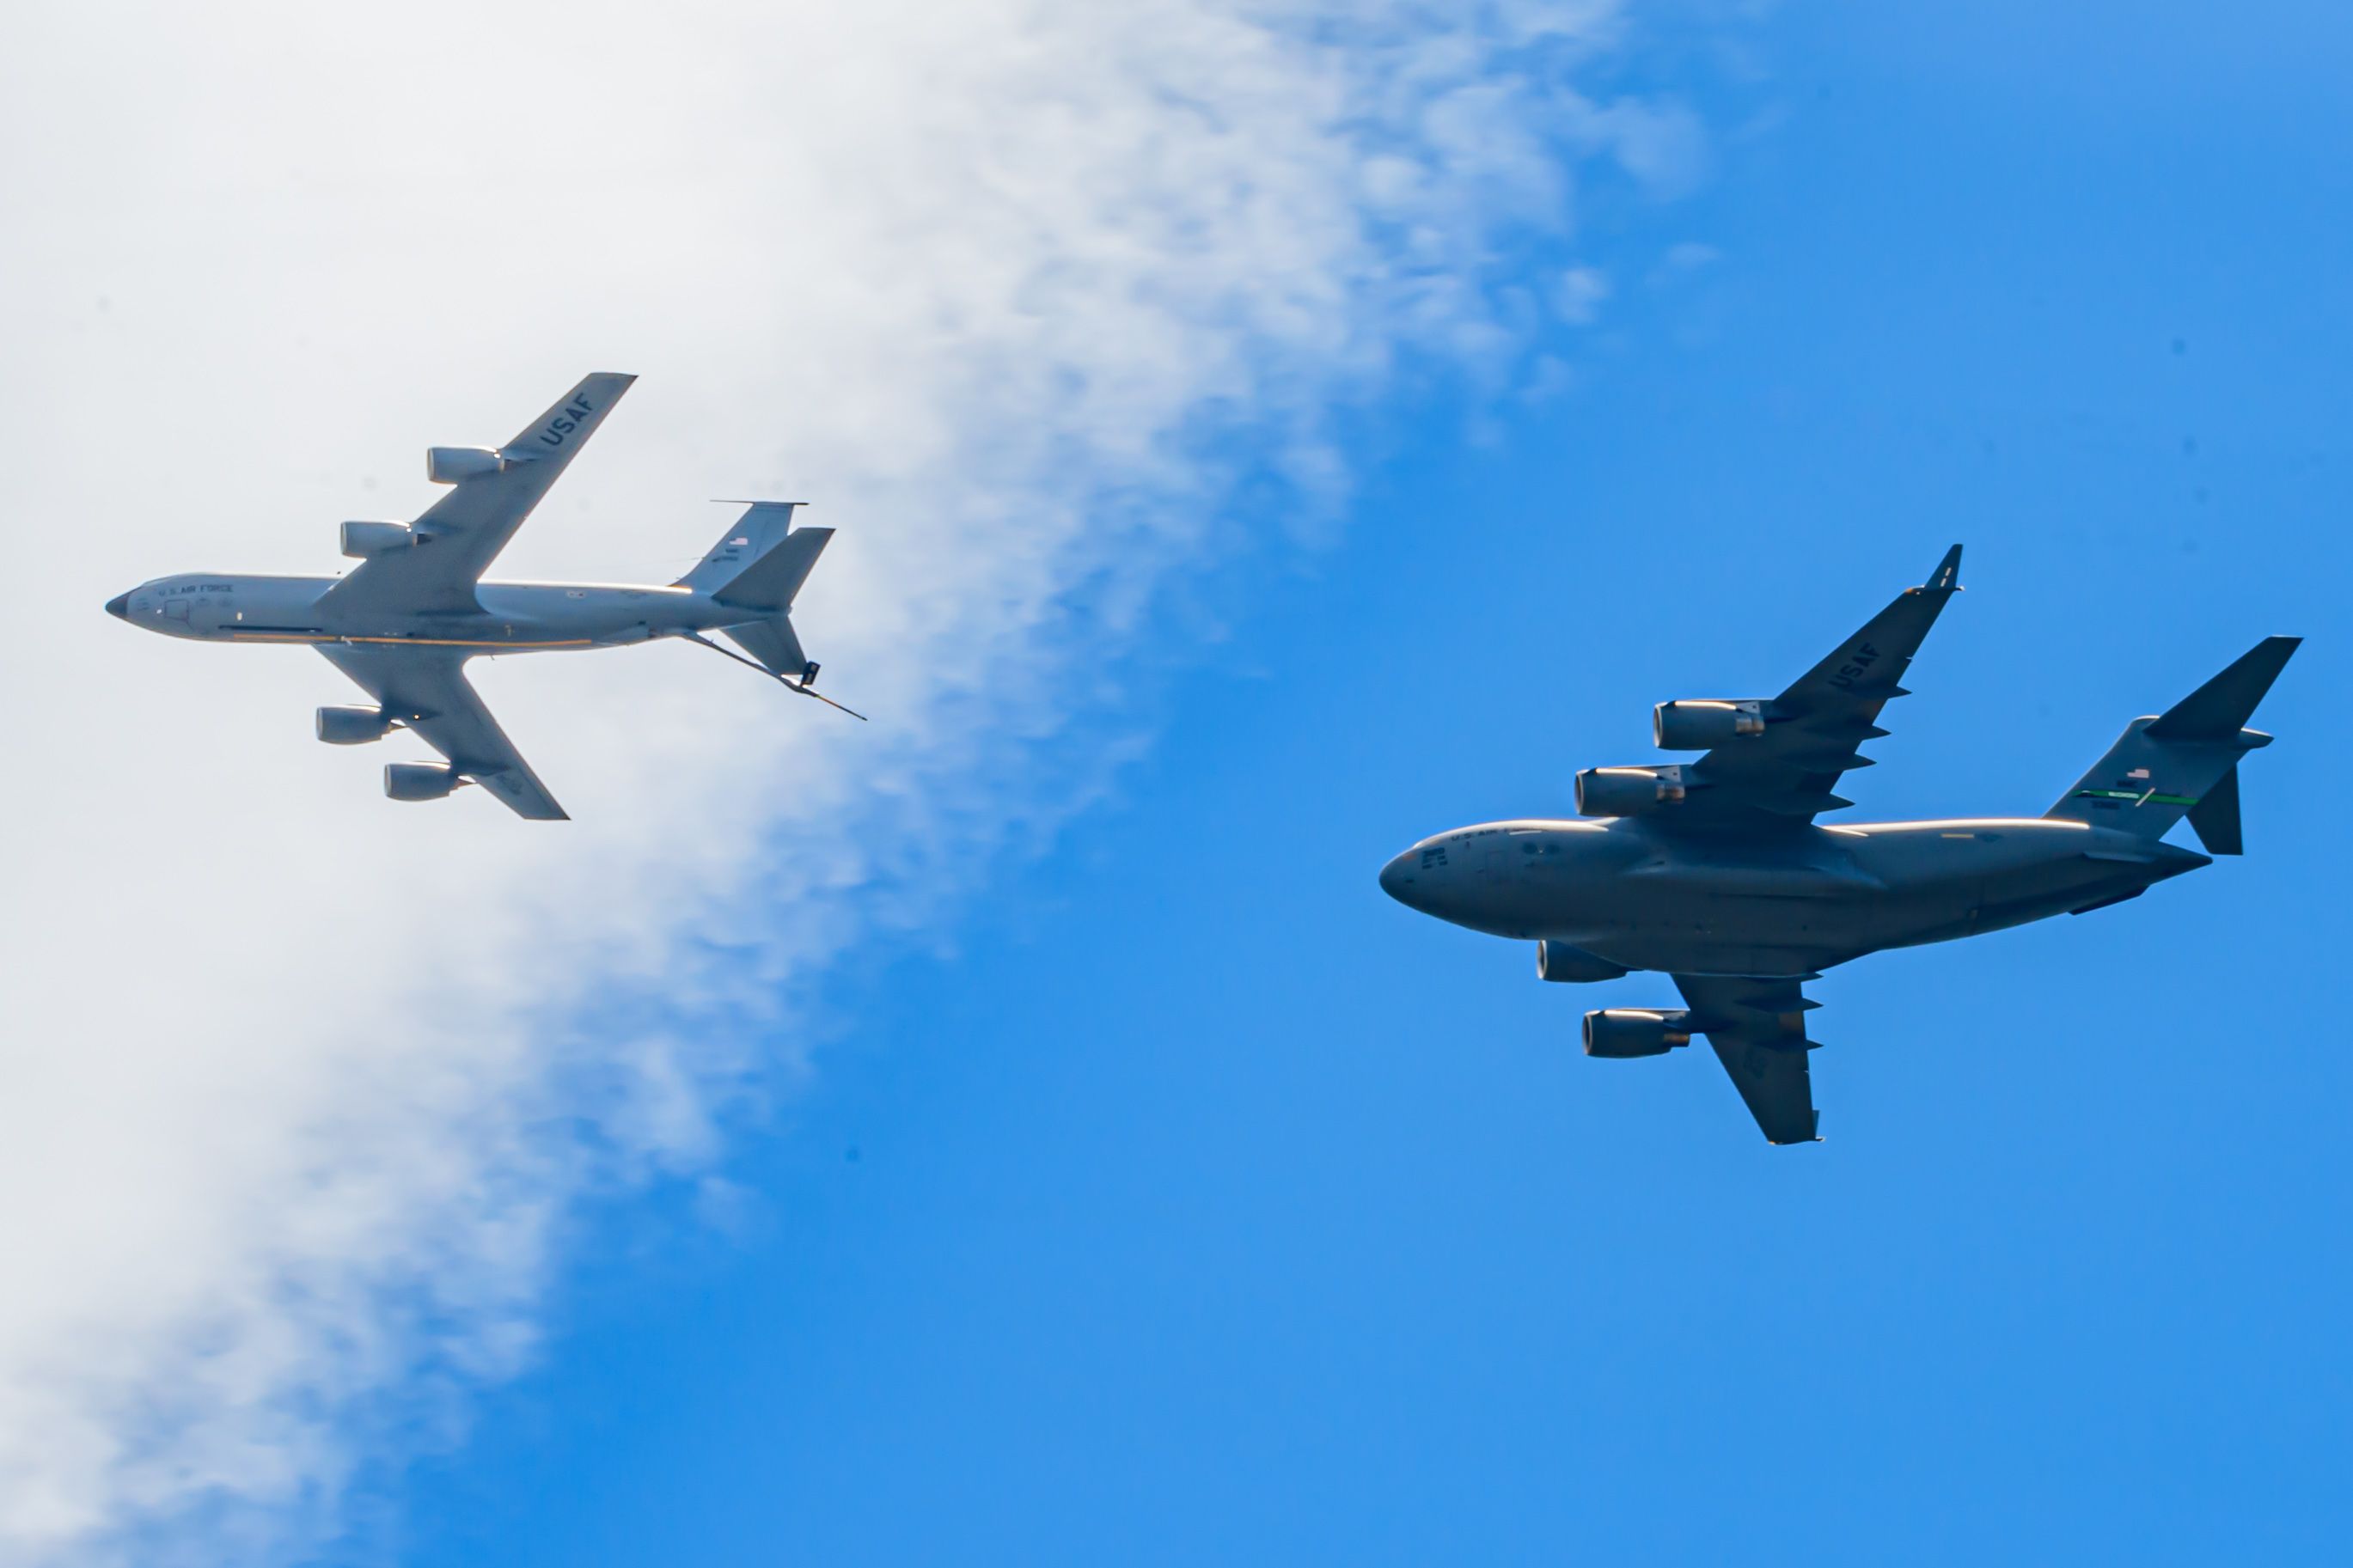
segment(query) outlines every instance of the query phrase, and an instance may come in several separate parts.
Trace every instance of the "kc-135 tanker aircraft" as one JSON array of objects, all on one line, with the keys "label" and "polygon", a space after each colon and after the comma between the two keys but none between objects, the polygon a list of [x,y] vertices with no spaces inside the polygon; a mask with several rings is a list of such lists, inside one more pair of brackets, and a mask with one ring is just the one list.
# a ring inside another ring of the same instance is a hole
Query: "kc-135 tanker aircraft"
[{"label": "kc-135 tanker aircraft", "polygon": [[1584,1016],[1585,1053],[1599,1058],[1658,1057],[1704,1034],[1768,1141],[1778,1145],[1817,1139],[1804,984],[1828,967],[1877,951],[1955,939],[2135,899],[2157,882],[2212,862],[2162,837],[2182,816],[2214,855],[2242,853],[2238,761],[2273,737],[2243,727],[2301,639],[2270,637],[2161,715],[2135,719],[2103,759],[2042,816],[1818,826],[1816,815],[1852,804],[1831,792],[1845,771],[1871,764],[1856,748],[1886,733],[1875,721],[1957,584],[1957,544],[1926,584],[1907,590],[1795,684],[1771,700],[1669,701],[1653,711],[1658,748],[1704,753],[1690,763],[1588,769],[1576,778],[1579,821],[1520,820],[1470,826],[1428,838],[1390,861],[1379,877],[1386,891],[1410,908],[1487,934],[1536,942],[1538,976],[1550,982],[1599,982],[1641,970],[1667,972],[1685,1003],[1682,1010],[1609,1008]]},{"label": "kc-135 tanker aircraft", "polygon": [[[465,783],[478,784],[526,819],[566,817],[463,677],[463,665],[473,657],[619,647],[677,636],[760,668],[794,691],[840,707],[812,689],[819,666],[807,659],[789,618],[794,600],[833,531],[790,526],[797,503],[754,502],[694,569],[670,585],[484,582],[482,574],[636,378],[628,374],[592,374],[502,447],[430,447],[427,478],[452,489],[415,521],[344,521],[340,549],[363,563],[340,579],[189,574],[152,580],[108,602],[106,610],[139,627],[200,641],[311,645],[375,699],[375,707],[321,707],[315,719],[318,739],[335,745],[376,742],[395,728],[410,729],[446,759],[446,765],[392,763],[385,771],[385,793],[397,801],[438,800]],[[704,635],[717,630],[750,657],[732,654]]]}]

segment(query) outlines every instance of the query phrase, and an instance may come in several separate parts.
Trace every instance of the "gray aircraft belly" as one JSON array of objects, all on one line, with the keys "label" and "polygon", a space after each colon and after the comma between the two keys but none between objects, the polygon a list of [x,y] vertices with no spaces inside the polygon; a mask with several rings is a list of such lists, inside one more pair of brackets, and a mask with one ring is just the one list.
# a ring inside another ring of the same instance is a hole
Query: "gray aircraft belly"
[{"label": "gray aircraft belly", "polygon": [[132,596],[125,616],[170,635],[209,640],[301,643],[396,643],[466,647],[491,654],[621,646],[682,630],[704,631],[741,618],[741,614],[682,588],[658,586],[482,583],[478,613],[391,614],[367,607],[339,609],[325,598],[338,579],[198,574],[155,584]]},{"label": "gray aircraft belly", "polygon": [[2063,822],[1995,820],[1796,828],[1774,842],[1661,833],[1643,825],[1535,822],[1484,825],[1430,841],[1447,858],[1421,872],[1434,912],[1490,935],[1564,941],[1625,967],[1688,973],[1802,974],[1877,951],[1952,939],[2129,896],[2157,880],[2205,862],[2201,856]]},{"label": "gray aircraft belly", "polygon": [[1874,879],[1809,832],[1777,845],[1727,845],[1650,835],[1645,854],[1620,870],[1606,889],[1607,919],[1583,946],[1626,966],[1683,973],[1765,974],[1803,973],[1841,960],[1853,945],[1858,910],[1882,889]]}]

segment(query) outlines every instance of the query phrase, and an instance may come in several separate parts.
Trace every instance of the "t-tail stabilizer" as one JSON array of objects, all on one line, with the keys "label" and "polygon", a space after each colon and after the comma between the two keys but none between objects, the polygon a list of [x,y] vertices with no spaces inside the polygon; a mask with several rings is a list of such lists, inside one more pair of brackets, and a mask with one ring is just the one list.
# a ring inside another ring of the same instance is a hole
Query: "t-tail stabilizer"
[{"label": "t-tail stabilizer", "polygon": [[2112,749],[2045,816],[2078,820],[2156,839],[2186,816],[2203,846],[2215,856],[2243,853],[2237,765],[2243,753],[2269,744],[2274,737],[2244,726],[2302,640],[2277,636],[2266,639],[2162,714],[2135,720]]}]

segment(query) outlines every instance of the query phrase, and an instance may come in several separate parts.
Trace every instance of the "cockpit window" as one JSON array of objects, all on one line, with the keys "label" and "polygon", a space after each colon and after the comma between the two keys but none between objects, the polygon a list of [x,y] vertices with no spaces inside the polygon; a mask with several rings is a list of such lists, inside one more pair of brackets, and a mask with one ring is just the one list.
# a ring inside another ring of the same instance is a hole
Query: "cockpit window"
[{"label": "cockpit window", "polygon": [[1422,851],[1420,858],[1420,868],[1425,870],[1446,866],[1448,861],[1447,851],[1443,847],[1435,847]]}]

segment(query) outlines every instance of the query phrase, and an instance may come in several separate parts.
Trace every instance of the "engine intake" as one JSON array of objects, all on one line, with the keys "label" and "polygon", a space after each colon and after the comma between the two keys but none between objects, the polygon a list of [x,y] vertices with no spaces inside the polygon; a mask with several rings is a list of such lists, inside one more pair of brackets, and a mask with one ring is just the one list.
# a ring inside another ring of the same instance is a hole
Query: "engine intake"
[{"label": "engine intake", "polygon": [[368,559],[409,548],[416,539],[413,531],[407,523],[394,521],[344,521],[340,527],[339,542],[341,554],[356,559]]},{"label": "engine intake", "polygon": [[1627,969],[1566,942],[1544,939],[1537,943],[1537,971],[1540,980],[1556,983],[1594,983],[1620,978],[1629,973]]},{"label": "engine intake", "polygon": [[1657,705],[1654,710],[1654,742],[1663,751],[1707,751],[1738,738],[1763,734],[1767,726],[1761,700],[1683,700]]},{"label": "engine intake", "polygon": [[372,742],[382,739],[393,726],[393,720],[381,710],[352,707],[321,707],[316,713],[316,732],[319,740],[328,744],[345,745]]},{"label": "engine intake", "polygon": [[438,447],[428,448],[427,455],[427,475],[430,483],[454,485],[464,479],[499,472],[505,464],[499,452],[484,447]]},{"label": "engine intake", "polygon": [[432,764],[392,763],[385,767],[385,793],[395,801],[414,802],[446,798],[462,781],[461,776],[454,768]]},{"label": "engine intake", "polygon": [[1575,778],[1576,805],[1579,816],[1594,817],[1621,817],[1646,815],[1683,802],[1688,788],[1683,767],[1672,765],[1609,767],[1583,770]]},{"label": "engine intake", "polygon": [[1689,1043],[1691,1035],[1686,1026],[1688,1013],[1680,1010],[1610,1009],[1588,1012],[1583,1020],[1584,1051],[1589,1058],[1629,1058],[1661,1055]]}]

